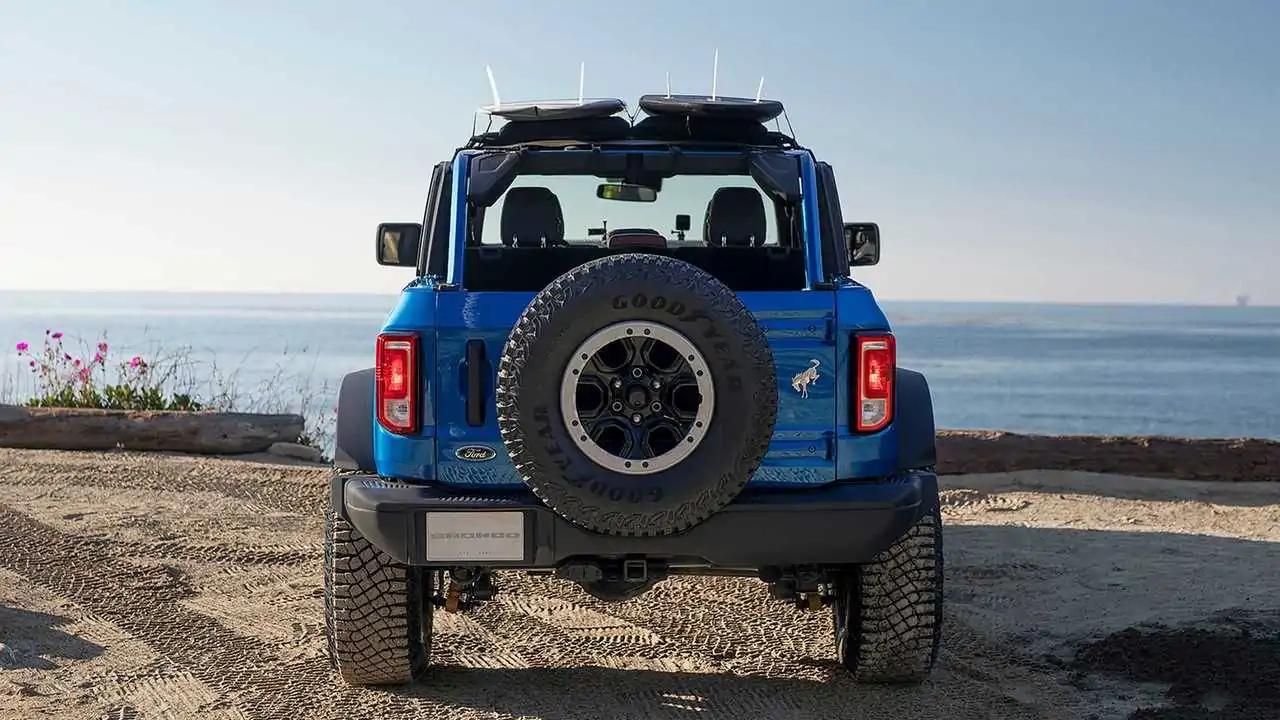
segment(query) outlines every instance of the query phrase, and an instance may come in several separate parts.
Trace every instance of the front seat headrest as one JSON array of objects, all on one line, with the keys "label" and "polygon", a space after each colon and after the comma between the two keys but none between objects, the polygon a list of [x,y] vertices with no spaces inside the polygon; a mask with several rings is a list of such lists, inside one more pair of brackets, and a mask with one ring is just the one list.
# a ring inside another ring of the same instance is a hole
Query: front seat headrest
[{"label": "front seat headrest", "polygon": [[505,194],[500,225],[501,242],[506,246],[527,247],[539,247],[562,243],[564,238],[564,221],[560,203],[557,196],[548,188],[531,186],[511,188]]},{"label": "front seat headrest", "polygon": [[708,246],[715,247],[725,246],[752,247],[763,244],[767,230],[766,214],[763,199],[759,190],[749,187],[724,187],[716,190],[707,207],[704,225],[704,240]]}]

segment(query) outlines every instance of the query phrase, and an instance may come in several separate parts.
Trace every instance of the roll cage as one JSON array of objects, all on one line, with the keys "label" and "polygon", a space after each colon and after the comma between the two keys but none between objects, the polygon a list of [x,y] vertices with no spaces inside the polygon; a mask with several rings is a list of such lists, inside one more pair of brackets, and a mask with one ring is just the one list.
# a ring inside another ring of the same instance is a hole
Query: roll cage
[{"label": "roll cage", "polygon": [[442,289],[458,287],[463,276],[464,247],[476,245],[484,208],[494,203],[521,172],[540,174],[581,174],[615,177],[635,176],[672,177],[697,165],[700,174],[750,175],[776,203],[779,229],[786,228],[793,246],[805,249],[806,288],[827,289],[851,282],[837,187],[832,168],[788,134],[767,129],[764,123],[786,113],[779,102],[723,98],[714,102],[704,98],[643,96],[639,106],[649,114],[638,121],[616,115],[626,107],[621,100],[608,99],[573,105],[527,103],[487,110],[487,114],[507,121],[501,128],[477,133],[449,160],[434,166],[422,227],[427,240],[420,248],[416,275]]}]

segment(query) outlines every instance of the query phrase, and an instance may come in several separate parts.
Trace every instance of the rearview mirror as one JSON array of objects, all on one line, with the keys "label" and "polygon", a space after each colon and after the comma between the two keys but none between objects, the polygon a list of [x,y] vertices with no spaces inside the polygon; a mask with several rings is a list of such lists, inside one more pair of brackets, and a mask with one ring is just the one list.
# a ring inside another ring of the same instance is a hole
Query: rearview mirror
[{"label": "rearview mirror", "polygon": [[880,238],[878,225],[874,223],[844,223],[844,236],[851,267],[870,266],[878,264],[880,257]]},{"label": "rearview mirror", "polygon": [[417,223],[383,223],[378,226],[376,241],[376,256],[378,264],[386,266],[401,267],[416,267],[418,262],[421,236],[421,225]]},{"label": "rearview mirror", "polygon": [[675,218],[675,230],[679,232],[688,232],[691,228],[691,216],[687,214],[677,214]]},{"label": "rearview mirror", "polygon": [[657,198],[657,191],[645,186],[630,184],[611,184],[607,183],[597,186],[597,197],[601,199],[631,202],[654,202]]}]

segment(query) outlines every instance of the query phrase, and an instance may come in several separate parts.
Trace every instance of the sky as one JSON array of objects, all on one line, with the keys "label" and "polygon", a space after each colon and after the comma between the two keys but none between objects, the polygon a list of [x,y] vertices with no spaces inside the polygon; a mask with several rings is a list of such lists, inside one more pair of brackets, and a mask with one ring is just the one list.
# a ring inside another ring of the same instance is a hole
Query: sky
[{"label": "sky", "polygon": [[719,92],[752,96],[762,75],[766,96],[784,101],[797,138],[836,168],[845,218],[881,224],[882,263],[853,273],[885,299],[1224,303],[1244,288],[1258,304],[1280,300],[1280,4],[1271,0],[1081,0],[851,1],[657,0],[612,8],[605,2],[493,0],[481,4],[446,2],[9,0],[0,3],[0,289],[93,289],[301,292],[396,292],[411,271],[375,265],[372,238],[377,222],[420,219],[431,168],[468,138],[475,108],[491,100],[484,66],[491,65],[504,100],[576,96],[580,63],[586,62],[586,94],[628,99],[663,90],[669,72],[674,92],[709,93],[714,50],[719,50]]}]

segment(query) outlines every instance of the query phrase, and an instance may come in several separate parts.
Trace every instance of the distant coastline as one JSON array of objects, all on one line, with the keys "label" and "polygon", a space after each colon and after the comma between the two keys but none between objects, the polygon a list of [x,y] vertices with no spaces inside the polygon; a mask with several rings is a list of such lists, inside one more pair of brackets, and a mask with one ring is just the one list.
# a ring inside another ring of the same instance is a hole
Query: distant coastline
[{"label": "distant coastline", "polygon": [[[104,295],[121,297],[174,299],[179,298],[214,298],[219,297],[248,299],[252,298],[337,299],[395,299],[400,286],[391,281],[387,286],[393,289],[381,293],[354,291],[318,292],[246,290],[192,290],[54,289],[22,289],[0,288],[0,301],[5,296],[83,296],[100,297]],[[1041,300],[902,298],[879,293],[877,297],[884,303],[898,305],[916,304],[958,306],[1013,306],[1024,307],[1045,306],[1069,308],[1074,307],[1094,309],[1115,308],[1220,308],[1238,307],[1239,296],[1233,301],[1209,302],[1133,300],[1119,301],[1063,301]],[[1260,309],[1280,309],[1280,302],[1261,302],[1247,293],[1245,307]]]}]

